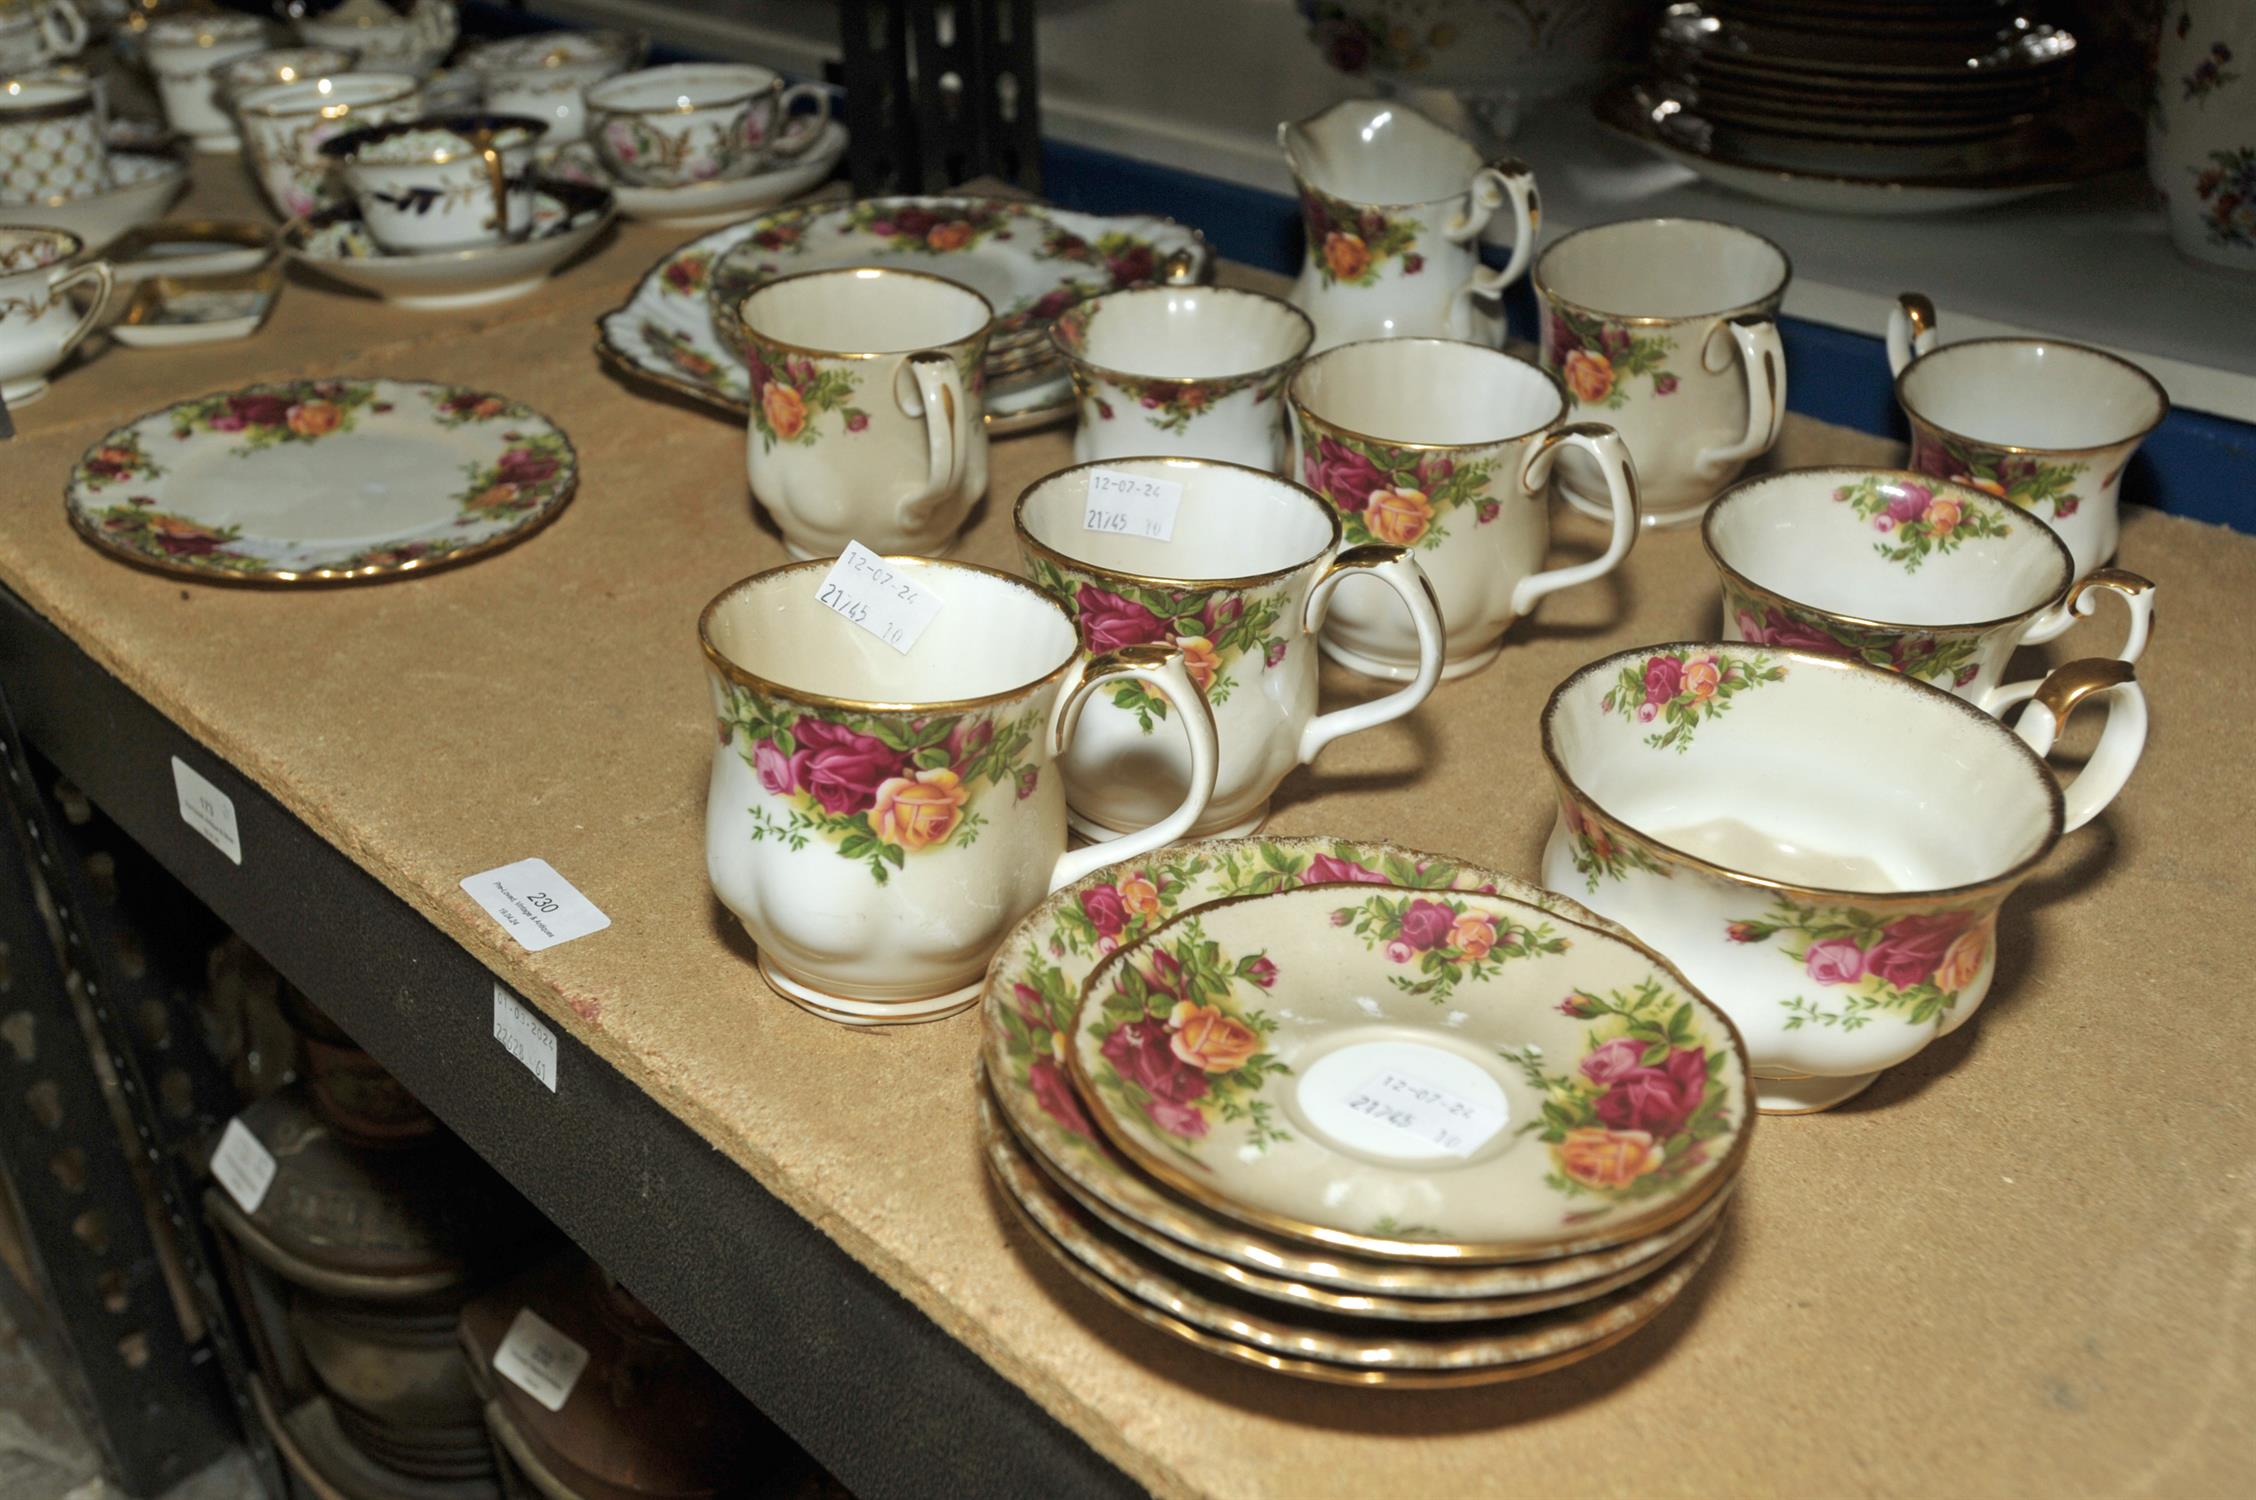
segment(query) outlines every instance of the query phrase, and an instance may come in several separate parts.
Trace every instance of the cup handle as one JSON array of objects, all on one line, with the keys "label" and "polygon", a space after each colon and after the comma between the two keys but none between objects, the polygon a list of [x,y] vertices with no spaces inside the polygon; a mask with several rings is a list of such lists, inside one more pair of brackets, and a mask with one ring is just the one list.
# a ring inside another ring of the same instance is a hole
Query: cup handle
[{"label": "cup handle", "polygon": [[[777,97],[776,110],[777,129],[766,149],[772,157],[789,158],[799,156],[819,138],[830,111],[829,92],[823,85],[809,82],[790,85]],[[803,117],[807,123],[799,126],[793,113],[795,104],[801,101],[810,101],[814,109]]]},{"label": "cup handle", "polygon": [[1598,423],[1575,423],[1550,431],[1535,448],[1521,471],[1520,483],[1527,494],[1540,498],[1549,483],[1557,451],[1567,445],[1585,450],[1597,462],[1606,483],[1613,527],[1606,552],[1591,561],[1536,573],[1523,578],[1514,589],[1510,607],[1515,618],[1526,615],[1543,596],[1599,578],[1614,570],[1628,554],[1640,529],[1641,509],[1633,463],[1626,445],[1612,428]]},{"label": "cup handle", "polygon": [[499,150],[489,143],[480,148],[480,156],[485,166],[494,209],[494,217],[490,227],[502,238],[508,238],[508,212],[506,171]]},{"label": "cup handle", "polygon": [[928,439],[928,477],[925,489],[901,501],[897,514],[898,523],[909,530],[920,524],[933,508],[958,490],[962,485],[970,441],[967,419],[969,408],[960,374],[952,357],[927,351],[908,356],[897,369],[894,395],[904,415],[923,418]]},{"label": "cup handle", "polygon": [[[1776,323],[1767,317],[1734,317],[1710,332],[1709,346],[1716,330],[1728,333],[1746,380],[1750,422],[1740,442],[1704,450],[1695,460],[1697,468],[1710,477],[1768,451],[1778,439],[1786,409],[1787,391],[1786,363]],[[1702,346],[1702,368],[1716,372],[1707,362],[1708,346]]]},{"label": "cup handle", "polygon": [[1444,238],[1457,244],[1478,239],[1497,210],[1509,202],[1514,216],[1514,242],[1508,265],[1496,271],[1480,264],[1454,297],[1449,326],[1454,330],[1472,330],[1473,298],[1498,296],[1525,271],[1533,251],[1540,219],[1540,205],[1532,170],[1518,159],[1502,158],[1480,168],[1472,178],[1464,205],[1443,227]]},{"label": "cup handle", "polygon": [[41,30],[51,48],[61,56],[74,56],[83,50],[89,39],[90,33],[87,22],[70,0],[50,0],[41,18]]},{"label": "cup handle", "polygon": [[1298,749],[1300,763],[1310,763],[1333,740],[1401,718],[1419,706],[1439,683],[1446,645],[1438,600],[1427,576],[1407,548],[1370,544],[1346,548],[1328,561],[1310,593],[1303,611],[1302,630],[1311,639],[1317,633],[1335,588],[1351,574],[1371,574],[1394,591],[1409,611],[1420,647],[1417,674],[1407,686],[1376,700],[1316,716],[1304,729]]},{"label": "cup handle", "polygon": [[1918,292],[1900,293],[1890,316],[1887,343],[1891,374],[1898,374],[1916,358],[1931,352],[1939,338],[1938,316],[1931,300]]},{"label": "cup handle", "polygon": [[[2139,661],[2151,636],[2156,584],[2142,576],[2124,569],[2099,569],[2077,582],[2062,602],[2037,616],[2015,645],[2042,644],[2063,635],[2074,623],[2095,613],[2102,593],[2114,593],[2123,599],[2130,617],[2125,642],[2115,658],[2127,664]],[[1984,697],[1981,707],[1994,714],[2033,697],[2042,684],[2037,678],[1998,686]]]},{"label": "cup handle", "polygon": [[1212,711],[1188,673],[1180,649],[1148,642],[1076,661],[1052,719],[1048,747],[1053,756],[1062,754],[1075,733],[1084,707],[1094,692],[1107,683],[1124,679],[1138,680],[1165,698],[1187,735],[1191,756],[1188,793],[1176,810],[1160,822],[1110,842],[1064,852],[1053,867],[1049,887],[1053,891],[1114,862],[1135,858],[1183,838],[1205,813],[1215,786],[1218,758]]},{"label": "cup handle", "polygon": [[2093,658],[2071,662],[2052,671],[2036,689],[2032,700],[2012,728],[2040,756],[2049,756],[2061,728],[2077,707],[2089,698],[2104,697],[2109,716],[2098,743],[2084,768],[2064,790],[2064,832],[2081,828],[2108,805],[2127,782],[2140,757],[2148,730],[2148,708],[2131,663],[2117,659]]},{"label": "cup handle", "polygon": [[58,297],[77,284],[92,281],[98,288],[96,296],[64,340],[59,354],[66,355],[82,341],[100,319],[112,295],[114,284],[114,271],[107,261],[97,260],[74,267],[49,280],[49,292]]},{"label": "cup handle", "polygon": [[1182,247],[1166,255],[1159,263],[1156,284],[1168,286],[1197,286],[1209,279],[1212,269],[1210,253],[1202,242]]}]

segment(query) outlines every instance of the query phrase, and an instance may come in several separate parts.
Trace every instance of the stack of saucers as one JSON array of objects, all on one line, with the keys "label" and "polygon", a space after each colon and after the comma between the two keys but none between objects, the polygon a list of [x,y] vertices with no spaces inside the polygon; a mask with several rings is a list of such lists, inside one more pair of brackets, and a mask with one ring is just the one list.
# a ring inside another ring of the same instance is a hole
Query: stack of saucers
[{"label": "stack of saucers", "polygon": [[1565,898],[1470,864],[1385,846],[1320,839],[1237,839],[1199,842],[1110,867],[1054,895],[1014,930],[985,982],[982,1116],[989,1167],[1032,1236],[1072,1276],[1132,1316],[1223,1357],[1318,1381],[1410,1387],[1460,1386],[1524,1378],[1582,1360],[1630,1337],[1685,1292],[1714,1248],[1752,1127],[1746,1055],[1731,1021],[1629,934]]}]

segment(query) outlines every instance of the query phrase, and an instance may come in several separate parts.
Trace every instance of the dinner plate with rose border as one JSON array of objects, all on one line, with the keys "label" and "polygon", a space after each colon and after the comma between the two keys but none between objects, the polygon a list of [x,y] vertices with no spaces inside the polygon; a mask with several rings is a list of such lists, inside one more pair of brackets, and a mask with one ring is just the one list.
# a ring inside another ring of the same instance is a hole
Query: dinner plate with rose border
[{"label": "dinner plate with rose border", "polygon": [[987,1089],[977,1101],[990,1172],[1038,1244],[1083,1285],[1140,1320],[1213,1353],[1287,1374],[1334,1383],[1429,1389],[1520,1380],[1578,1363],[1620,1343],[1649,1323],[1691,1284],[1713,1251],[1720,1234],[1711,1229],[1681,1254],[1633,1283],[1569,1308],[1483,1322],[1421,1327],[1310,1311],[1288,1312],[1218,1285],[1193,1283],[1104,1227],[1074,1204],[1035,1164],[1011,1150],[1011,1138]]},{"label": "dinner plate with rose border", "polygon": [[1200,841],[1108,867],[1051,895],[1012,930],[988,972],[982,995],[983,1065],[1016,1136],[1067,1190],[1174,1241],[1264,1274],[1346,1292],[1389,1297],[1457,1299],[1502,1297],[1544,1292],[1606,1277],[1671,1251],[1688,1232],[1680,1223],[1628,1241],[1569,1233],[1543,1252],[1509,1263],[1424,1262],[1370,1257],[1312,1246],[1216,1215],[1163,1189],[1101,1141],[1060,1057],[1083,981],[1105,954],[1179,914],[1231,896],[1303,886],[1392,883],[1435,891],[1499,891],[1596,932],[1627,937],[1623,930],[1567,898],[1496,871],[1375,841],[1353,842],[1330,838],[1242,838]]},{"label": "dinner plate with rose border", "polygon": [[504,396],[428,381],[325,377],[245,387],[179,402],[115,428],[88,449],[70,476],[64,501],[71,524],[95,547],[137,565],[198,579],[282,584],[363,580],[420,573],[486,556],[531,534],[559,514],[576,492],[577,457],[567,435],[535,410]]},{"label": "dinner plate with rose border", "polygon": [[1642,944],[1577,925],[1511,895],[1376,885],[1347,893],[1307,887],[1227,898],[1178,915],[1106,956],[1085,980],[1065,1057],[1081,1101],[1110,1142],[1146,1173],[1209,1210],[1291,1237],[1378,1257],[1507,1260],[1542,1253],[1560,1238],[1628,1240],[1667,1226],[1700,1206],[1736,1171],[1751,1112],[1745,1049],[1727,1017]]}]

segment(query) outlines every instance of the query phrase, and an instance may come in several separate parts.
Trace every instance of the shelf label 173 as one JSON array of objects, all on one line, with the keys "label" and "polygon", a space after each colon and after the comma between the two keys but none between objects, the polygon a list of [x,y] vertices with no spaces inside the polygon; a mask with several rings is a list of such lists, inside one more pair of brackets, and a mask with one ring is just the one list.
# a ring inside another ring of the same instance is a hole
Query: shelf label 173
[{"label": "shelf label 173", "polygon": [[904,654],[908,653],[945,604],[943,600],[857,541],[850,541],[818,587],[817,602]]},{"label": "shelf label 173", "polygon": [[1163,542],[1171,540],[1183,492],[1182,483],[1101,468],[1089,473],[1085,503],[1084,530],[1108,534],[1132,536]]}]

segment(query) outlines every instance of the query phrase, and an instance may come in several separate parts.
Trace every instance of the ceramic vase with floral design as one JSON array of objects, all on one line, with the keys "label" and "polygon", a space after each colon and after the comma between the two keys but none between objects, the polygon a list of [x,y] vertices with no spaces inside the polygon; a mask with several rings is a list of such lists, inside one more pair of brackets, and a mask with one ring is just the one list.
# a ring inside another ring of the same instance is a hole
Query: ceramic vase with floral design
[{"label": "ceramic vase with floral design", "polygon": [[[1401,104],[1357,99],[1279,128],[1279,139],[1299,189],[1306,237],[1306,261],[1290,297],[1316,323],[1316,351],[1359,340],[1403,336],[1441,336],[1502,344],[1501,294],[1527,268],[1539,218],[1534,176],[1524,163],[1506,158],[1486,163],[1468,142]],[[1510,206],[1510,261],[1500,270],[1482,265],[1482,242],[1503,228],[1496,212]]]},{"label": "ceramic vase with floral design", "polygon": [[1729,640],[1839,656],[1911,676],[1998,714],[2029,699],[2039,681],[2003,682],[2013,652],[2060,637],[2110,594],[2122,600],[2130,624],[2119,660],[2137,662],[2150,636],[2155,585],[2135,573],[2105,568],[2076,581],[2069,549],[2047,525],[2000,499],[1906,471],[1838,468],[1793,470],[1744,481],[1716,499],[1703,522],[1703,542],[1721,577],[1724,633]]},{"label": "ceramic vase with floral design", "polygon": [[[112,291],[112,269],[106,261],[71,264],[84,247],[78,237],[60,229],[24,226],[0,226],[0,399],[14,408],[46,394],[49,372],[68,355],[98,321]],[[92,286],[95,294],[82,312],[68,294],[78,286]]]},{"label": "ceramic vase with floral design", "polygon": [[[2061,838],[2098,814],[2127,782],[2144,744],[2148,713],[2129,664],[2114,660],[2069,663],[2046,678],[2013,729],[1910,677],[1830,656],[1725,643],[1649,646],[1592,662],[1555,689],[1541,717],[1542,747],[1556,780],[1561,813],[1543,857],[1543,879],[1638,933],[1729,1015],[1747,1041],[1763,1108],[1793,1113],[1832,1106],[1972,1017],[1996,975],[1998,910]],[[2065,792],[2043,759],[2075,706],[2095,696],[2109,709],[2097,747]]]},{"label": "ceramic vase with floral design", "polygon": [[1116,847],[1150,851],[1183,836],[1204,812],[1216,766],[1212,721],[1177,649],[1149,647],[1085,659],[1068,615],[1034,585],[990,570],[913,558],[883,558],[857,586],[880,590],[897,575],[940,600],[940,609],[904,651],[850,621],[819,597],[830,562],[795,563],[740,581],[707,605],[699,624],[717,730],[707,810],[707,865],[714,890],[758,943],[760,969],[777,989],[829,1018],[860,1024],[932,1018],[967,1005],[997,941],[1045,893],[1118,856],[1106,848],[1067,852],[1065,796],[1054,762],[1089,697],[1132,680],[1166,702],[1188,732],[1194,774],[1179,807]]},{"label": "ceramic vase with floral design", "polygon": [[[1594,423],[1570,424],[1558,384],[1529,363],[1485,346],[1437,339],[1388,339],[1343,346],[1305,362],[1287,387],[1294,439],[1293,473],[1336,509],[1347,541],[1404,547],[1416,557],[1433,587],[1446,630],[1445,679],[1475,671],[1497,658],[1507,628],[1547,594],[1595,580],[1617,567],[1638,535],[1638,488],[1624,445],[1610,429]],[[1365,579],[1342,584],[1324,624],[1325,654],[1368,675],[1406,681],[1420,669],[1417,637],[1398,601]],[[1555,460],[1570,450],[1586,453],[1607,477],[1613,526],[1605,552],[1589,562],[1548,569],[1550,480]]]},{"label": "ceramic vase with floral design", "polygon": [[[1541,316],[1541,364],[1559,378],[1576,416],[1607,422],[1618,431],[1634,458],[1647,524],[1670,525],[1696,521],[1708,500],[1778,439],[1786,405],[1786,369],[1775,321],[1792,271],[1784,252],[1764,238],[1731,225],[1699,220],[1647,219],[1602,224],[1567,235],[1544,250],[1531,274]],[[1604,514],[1598,472],[1571,454],[1560,465],[1561,492],[1586,513]]]},{"label": "ceramic vase with floral design", "polygon": [[[1028,574],[1075,616],[1084,651],[1093,657],[1132,646],[1174,646],[1212,713],[1221,756],[1212,798],[1194,836],[1248,832],[1262,824],[1277,784],[1340,737],[1403,717],[1425,700],[1440,676],[1444,634],[1430,588],[1413,553],[1397,546],[1344,544],[1335,512],[1302,486],[1251,469],[1209,461],[1138,458],[1067,468],[1030,486],[1016,507],[1016,531]],[[1179,799],[1195,770],[1190,747],[1164,704],[1140,684],[1127,683],[1085,708],[1075,745],[1060,759],[1075,830],[1100,841],[1151,822]],[[1420,652],[1410,685],[1375,701],[1318,714],[1315,634],[1336,587],[1356,576],[1389,590],[1412,620]],[[1091,484],[1100,473],[1181,488],[1166,538],[1091,528]]]},{"label": "ceramic vase with floral design", "polygon": [[2170,0],[2163,8],[2149,121],[2147,160],[2149,175],[2164,204],[2172,239],[2181,252],[2199,262],[2256,273],[2256,8],[2242,0]]},{"label": "ceramic vase with floral design", "polygon": [[2084,346],[2051,339],[1986,337],[1939,347],[1937,311],[1925,296],[1904,293],[1892,315],[1887,338],[1897,397],[1912,433],[1909,469],[2009,501],[2048,524],[2068,544],[2079,578],[2106,563],[2116,552],[2120,535],[2119,497],[2123,472],[2144,439],[2169,413],[2169,397],[2152,375],[2127,360]]}]

